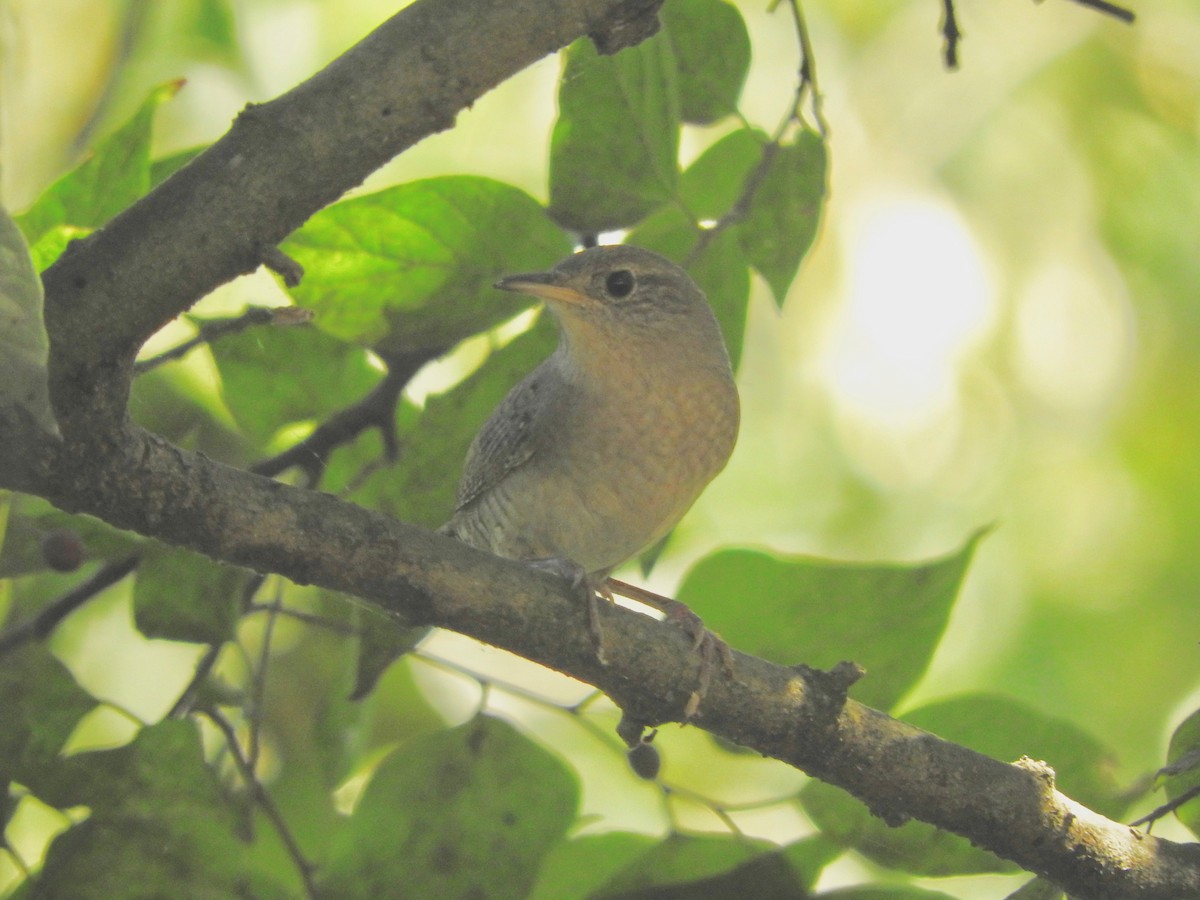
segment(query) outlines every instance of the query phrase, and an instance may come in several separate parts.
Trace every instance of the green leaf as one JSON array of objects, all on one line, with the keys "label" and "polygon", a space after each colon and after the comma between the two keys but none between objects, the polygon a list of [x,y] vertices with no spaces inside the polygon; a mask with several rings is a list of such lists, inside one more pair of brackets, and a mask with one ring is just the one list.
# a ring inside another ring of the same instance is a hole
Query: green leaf
[{"label": "green leaf", "polygon": [[190,722],[168,721],[143,729],[133,743],[119,749],[81,754],[62,761],[60,776],[40,797],[61,808],[85,805],[91,810],[89,819],[58,836],[49,848],[43,870],[28,895],[41,900],[109,900],[114,897],[174,897],[183,893],[198,900],[226,900],[231,897],[282,898],[295,895],[262,875],[258,868],[254,846],[236,837],[237,816],[226,802],[215,773],[205,764],[196,727]]},{"label": "green leaf", "polygon": [[230,639],[241,613],[242,593],[248,574],[245,570],[221,565],[202,555],[179,549],[158,546],[143,556],[138,568],[134,590],[135,621],[138,628],[147,637],[212,644],[218,644]]},{"label": "green leaf", "polygon": [[612,877],[657,844],[659,840],[646,835],[616,832],[586,835],[559,844],[546,856],[528,900],[584,900],[593,896]]},{"label": "green leaf", "polygon": [[557,331],[550,315],[544,315],[532,329],[491,354],[477,371],[445,394],[430,397],[413,433],[421,437],[409,444],[397,464],[359,496],[362,501],[403,520],[428,527],[437,527],[446,522],[453,512],[457,486],[469,446],[484,423],[509,390],[551,353],[557,342]]},{"label": "green leaf", "polygon": [[60,257],[72,240],[84,238],[94,230],[89,228],[83,228],[71,225],[55,225],[44,232],[30,248],[34,266],[38,272],[43,272]]},{"label": "green leaf", "polygon": [[677,833],[657,844],[620,872],[594,896],[601,897],[616,897],[634,894],[640,896],[675,885],[678,891],[684,884],[690,896],[713,898],[737,897],[802,896],[800,887],[790,867],[780,854],[771,852],[775,845],[734,835],[689,835]]},{"label": "green leaf", "polygon": [[869,811],[865,805],[836,787],[813,780],[799,793],[804,809],[826,838],[858,851],[873,862],[884,867],[931,877],[1014,872],[1018,867],[984,850],[973,847],[965,839],[922,822],[910,821],[898,828],[891,828]]},{"label": "green leaf", "polygon": [[1017,890],[1008,895],[1004,900],[1062,900],[1065,896],[1063,891],[1055,885],[1041,878],[1034,878],[1023,885]]},{"label": "green leaf", "polygon": [[819,897],[823,900],[956,900],[951,895],[908,885],[881,885],[875,886],[848,887],[820,893]]},{"label": "green leaf", "polygon": [[159,106],[178,92],[183,82],[177,81],[160,86],[151,92],[138,111],[129,121],[99,143],[86,160],[51,186],[17,222],[29,241],[33,244],[50,229],[62,224],[84,228],[97,228],[144,195],[150,187],[150,151],[154,119]]},{"label": "green leaf", "polygon": [[209,346],[221,377],[222,391],[227,406],[242,429],[261,447],[283,426],[292,422],[324,419],[332,413],[361,399],[381,377],[379,370],[372,364],[366,351],[307,325],[255,327],[223,338]]},{"label": "green leaf", "polygon": [[595,233],[630,226],[674,195],[678,177],[677,159],[680,125],[675,59],[669,41],[661,34],[612,56],[600,56],[587,39],[578,40],[568,48],[559,91],[559,116],[552,133],[550,155],[550,211],[555,220],[567,228],[583,233]]},{"label": "green leaf", "polygon": [[[1163,772],[1167,798],[1175,800],[1200,784],[1200,709],[1187,717],[1176,729],[1172,735],[1168,751],[1169,764]],[[1200,834],[1200,800],[1193,799],[1176,810],[1175,815],[1193,834]]]},{"label": "green leaf", "polygon": [[751,57],[751,42],[745,23],[738,9],[724,0],[667,0],[660,13],[665,32],[672,45],[678,64],[678,86],[682,120],[696,124],[708,124],[736,111],[738,99],[748,73]]},{"label": "green leaf", "polygon": [[406,627],[391,619],[380,617],[373,617],[365,622],[366,627],[360,633],[355,683],[349,699],[357,701],[363,699],[373,691],[378,681],[391,664],[415,648],[432,629],[423,626]]},{"label": "green leaf", "polygon": [[67,669],[50,654],[43,644],[31,644],[5,652],[0,659],[0,703],[4,724],[0,731],[0,783],[9,780],[19,781],[36,790],[44,774],[52,772],[62,747],[82,716],[95,706],[95,702],[75,681]]},{"label": "green leaf", "polygon": [[845,659],[866,666],[867,676],[853,687],[852,694],[863,702],[882,709],[888,709],[914,685],[924,671],[941,636],[976,543],[978,535],[953,555],[920,565],[843,563],[803,557],[779,557],[752,550],[720,551],[700,561],[686,576],[678,596],[734,647],[781,664],[803,663],[827,669]]},{"label": "green leaf", "polygon": [[763,179],[755,192],[746,219],[739,224],[738,230],[746,256],[770,286],[778,303],[782,304],[803,258],[815,240],[826,196],[827,150],[823,139],[814,132],[806,130],[798,134],[794,143],[782,145],[775,154]]},{"label": "green leaf", "polygon": [[699,220],[719,220],[733,209],[745,192],[747,179],[763,159],[764,148],[770,139],[758,129],[742,128],[725,136],[713,144],[683,172],[680,183],[680,196],[688,210]]},{"label": "green leaf", "polygon": [[445,351],[465,337],[497,324],[531,304],[530,299],[492,289],[499,275],[545,268],[570,252],[569,243],[532,198],[514,187],[484,177],[448,176],[408,183],[336,204],[315,215],[281,247],[305,268],[301,285],[289,290],[297,303],[315,311],[317,326],[335,337],[392,352]]},{"label": "green leaf", "polygon": [[43,287],[28,247],[20,230],[4,208],[0,206],[0,407],[16,406],[24,410],[47,432],[58,435],[58,427],[50,404],[47,366],[49,342],[43,319]]},{"label": "green leaf", "polygon": [[334,843],[322,887],[329,895],[347,899],[394,896],[399,884],[410,897],[452,897],[525,898],[542,859],[574,820],[579,785],[560,761],[499,720],[480,718],[460,727],[413,741],[390,756],[377,770],[349,821]]},{"label": "green leaf", "polygon": [[125,557],[134,552],[143,541],[131,532],[122,531],[89,516],[68,514],[31,495],[20,495],[12,510],[4,536],[3,546],[0,550],[0,578],[9,578],[46,570],[48,566],[41,545],[46,535],[55,532],[73,532],[83,544],[87,561],[110,561]]},{"label": "green leaf", "polygon": [[[1113,756],[1087,732],[1064,720],[1052,718],[1014,700],[994,695],[968,694],[929,704],[904,715],[904,721],[997,759],[1014,760],[1024,756],[1047,761],[1056,772],[1056,785],[1074,799],[1106,815],[1117,815],[1124,804],[1112,775]],[[911,822],[893,829],[867,811],[860,802],[838,789],[813,781],[800,794],[805,809],[826,836],[856,850],[881,865],[927,876],[962,875],[1013,870],[1011,865],[971,845],[964,839],[921,822]]]}]

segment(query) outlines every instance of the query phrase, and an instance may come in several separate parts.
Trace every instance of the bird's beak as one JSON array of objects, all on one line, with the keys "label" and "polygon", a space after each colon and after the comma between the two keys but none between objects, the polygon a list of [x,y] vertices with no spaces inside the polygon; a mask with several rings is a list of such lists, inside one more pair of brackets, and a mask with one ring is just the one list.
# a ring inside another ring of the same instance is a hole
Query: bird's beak
[{"label": "bird's beak", "polygon": [[564,303],[570,305],[579,305],[589,302],[589,298],[584,294],[574,289],[560,284],[560,277],[553,272],[520,274],[504,277],[493,284],[496,289],[521,293],[547,301]]}]

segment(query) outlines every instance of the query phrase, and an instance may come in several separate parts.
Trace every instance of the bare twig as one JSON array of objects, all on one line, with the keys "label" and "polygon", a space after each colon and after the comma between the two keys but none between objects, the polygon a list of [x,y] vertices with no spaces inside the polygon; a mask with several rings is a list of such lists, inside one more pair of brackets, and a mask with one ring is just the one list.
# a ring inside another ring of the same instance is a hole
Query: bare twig
[{"label": "bare twig", "polygon": [[1143,825],[1151,825],[1167,815],[1175,811],[1193,799],[1200,795],[1200,785],[1196,785],[1178,797],[1158,807],[1146,815],[1131,823],[1131,828]]},{"label": "bare twig", "polygon": [[361,636],[361,629],[337,620],[305,611],[284,607],[278,607],[273,604],[253,603],[246,610],[247,614],[254,613],[275,614],[326,630],[344,637],[356,637]]},{"label": "bare twig", "polygon": [[[169,718],[180,718],[191,712],[201,685],[207,679],[216,663],[223,645],[222,643],[211,644],[198,663],[191,679],[168,714]],[[251,608],[253,598],[266,579],[265,575],[256,572],[251,574],[243,586],[241,606],[244,612]]]},{"label": "bare twig", "polygon": [[261,734],[265,704],[266,680],[269,667],[274,630],[282,604],[282,586],[276,578],[276,588],[270,603],[265,627],[263,631],[257,663],[254,667],[251,678],[251,687],[248,700],[244,707],[249,723],[249,740],[246,752],[248,766],[251,771],[256,771],[259,762],[261,746]]},{"label": "bare twig", "polygon": [[954,0],[943,0],[943,16],[941,30],[945,40],[944,47],[944,59],[946,68],[952,70],[957,69],[959,64],[958,49],[962,34],[957,22]]},{"label": "bare twig", "polygon": [[286,821],[257,777],[238,740],[234,726],[219,710],[207,709],[203,712],[223,735],[232,758],[254,800],[271,822],[293,861],[303,882],[306,896],[312,900],[319,896],[313,877],[315,866],[308,861]]},{"label": "bare twig", "polygon": [[1135,21],[1136,16],[1133,11],[1115,4],[1102,0],[1074,0],[1072,1],[1118,19],[1128,24]]},{"label": "bare twig", "polygon": [[137,554],[107,563],[89,578],[50,603],[36,615],[6,630],[0,637],[0,657],[29,641],[45,639],[63,619],[108,588],[123,579],[135,569],[140,558]]},{"label": "bare twig", "polygon": [[[817,131],[823,136],[828,133],[828,126],[823,115],[823,101],[817,80],[816,59],[800,0],[788,0],[788,5],[791,10],[800,50],[799,76],[795,102],[791,113],[781,126],[774,140],[781,139],[784,131],[792,121],[803,122],[802,107],[806,96],[810,97],[810,106]],[[769,7],[773,10],[778,1]]]},{"label": "bare twig", "polygon": [[214,342],[222,337],[238,333],[251,327],[266,325],[287,325],[302,324],[312,319],[312,312],[296,307],[282,307],[276,308],[254,307],[236,317],[213,319],[201,325],[196,336],[157,356],[137,361],[134,366],[135,375],[143,374],[165,363],[179,359],[200,345]]},{"label": "bare twig", "polygon": [[426,363],[440,354],[440,349],[418,352],[389,359],[386,376],[362,399],[332,415],[306,438],[279,454],[256,463],[250,470],[256,474],[272,477],[294,466],[305,470],[313,484],[318,482],[333,450],[355,439],[363,431],[373,427],[379,431],[383,441],[385,455],[389,461],[394,460],[398,451],[394,427],[395,407],[403,390],[419,369]]}]

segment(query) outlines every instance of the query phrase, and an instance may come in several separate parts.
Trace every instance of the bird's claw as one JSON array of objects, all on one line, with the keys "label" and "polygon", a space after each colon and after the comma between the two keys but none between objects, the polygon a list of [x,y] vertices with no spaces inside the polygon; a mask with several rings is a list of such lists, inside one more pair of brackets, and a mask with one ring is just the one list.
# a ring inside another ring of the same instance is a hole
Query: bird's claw
[{"label": "bird's claw", "polygon": [[595,652],[597,660],[601,665],[607,666],[608,662],[605,651],[603,630],[599,609],[600,597],[613,603],[613,595],[607,584],[605,579],[598,580],[590,578],[582,566],[569,559],[561,557],[548,558],[531,560],[527,562],[533,568],[553,574],[569,582],[572,589],[586,605],[589,629],[595,643]]}]

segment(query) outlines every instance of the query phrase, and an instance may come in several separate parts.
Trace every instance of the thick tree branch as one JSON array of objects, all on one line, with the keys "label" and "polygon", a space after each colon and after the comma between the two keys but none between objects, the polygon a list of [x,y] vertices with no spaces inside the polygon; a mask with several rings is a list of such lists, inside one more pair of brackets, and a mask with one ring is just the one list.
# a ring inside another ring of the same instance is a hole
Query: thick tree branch
[{"label": "thick tree branch", "polygon": [[[97,515],[114,524],[200,551],[220,560],[358,596],[407,621],[445,627],[504,648],[601,688],[635,720],[651,724],[678,719],[695,685],[697,659],[681,629],[622,608],[604,610],[609,666],[598,663],[584,611],[570,587],[551,576],[317,492],[295,488],[183,451],[132,427],[109,454],[79,456],[28,428],[10,431],[0,446],[0,472],[16,466],[15,456],[36,447],[41,461],[18,489],[39,493],[68,510]],[[1051,770],[1038,763],[1005,764],[942,740],[840,696],[811,674],[735,653],[735,676],[716,675],[693,724],[788,763],[851,792],[890,823],[916,818],[955,832],[1082,896],[1093,898],[1175,898],[1200,894],[1200,847],[1166,842],[1090,812],[1055,790]]]},{"label": "thick tree branch", "polygon": [[[458,110],[535,59],[587,33],[609,48],[645,31],[644,15],[657,7],[655,0],[419,0],[315,78],[275,102],[245,111],[227,137],[105,228],[73,249],[45,275],[53,396],[66,440],[48,439],[19,410],[0,410],[0,476],[3,486],[44,496],[57,505],[241,566],[354,595],[411,622],[446,627],[522,655],[601,688],[638,722],[655,723],[678,718],[695,686],[697,658],[681,630],[622,608],[605,609],[609,666],[601,665],[574,590],[554,578],[320,493],[292,487],[185,451],[128,423],[124,412],[135,351],[145,337],[221,282],[255,268],[269,249],[311,214],[422,136],[449,126]],[[1102,818],[1055,791],[1050,771],[1038,763],[1005,764],[936,738],[841,696],[830,680],[737,654],[735,675],[714,677],[694,724],[844,787],[892,823],[912,816],[953,831],[1087,898],[1200,896],[1200,848],[1163,841]]]}]

